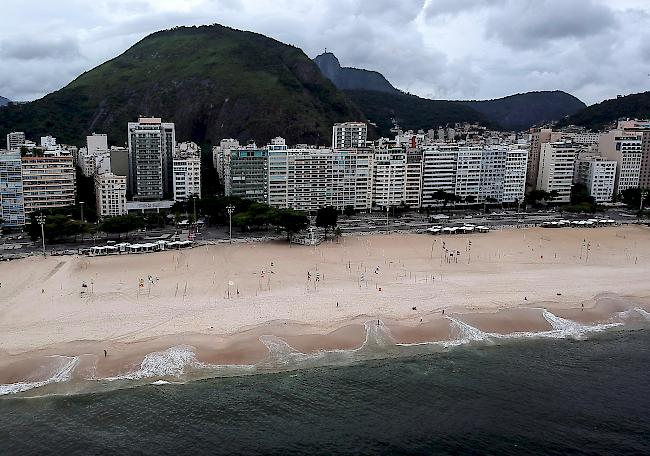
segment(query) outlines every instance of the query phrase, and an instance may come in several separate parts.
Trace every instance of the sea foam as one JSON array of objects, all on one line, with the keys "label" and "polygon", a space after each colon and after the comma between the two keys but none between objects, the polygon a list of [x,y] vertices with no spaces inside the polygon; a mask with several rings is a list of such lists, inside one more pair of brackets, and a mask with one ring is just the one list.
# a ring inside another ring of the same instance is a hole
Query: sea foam
[{"label": "sea foam", "polygon": [[68,381],[71,377],[72,373],[79,363],[79,357],[74,357],[62,356],[58,355],[54,355],[49,358],[54,358],[59,361],[59,365],[53,375],[44,380],[32,382],[20,382],[0,385],[0,395],[14,394],[45,386],[49,384]]}]

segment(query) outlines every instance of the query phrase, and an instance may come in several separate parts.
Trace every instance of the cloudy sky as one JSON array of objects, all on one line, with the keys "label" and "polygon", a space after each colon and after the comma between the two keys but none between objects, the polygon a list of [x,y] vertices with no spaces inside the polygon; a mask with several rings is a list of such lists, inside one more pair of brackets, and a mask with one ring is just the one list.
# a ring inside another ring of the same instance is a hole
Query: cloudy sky
[{"label": "cloudy sky", "polygon": [[644,0],[200,0],[1,0],[2,26],[0,30],[0,95],[15,100],[33,100],[64,86],[78,75],[119,54],[149,33],[173,26],[218,23],[236,28],[258,32],[301,48],[312,58],[326,48],[335,53],[343,65],[380,71],[398,88],[428,98],[468,99],[494,98],[531,90],[566,90],[589,104],[618,95],[650,90],[650,0]]}]

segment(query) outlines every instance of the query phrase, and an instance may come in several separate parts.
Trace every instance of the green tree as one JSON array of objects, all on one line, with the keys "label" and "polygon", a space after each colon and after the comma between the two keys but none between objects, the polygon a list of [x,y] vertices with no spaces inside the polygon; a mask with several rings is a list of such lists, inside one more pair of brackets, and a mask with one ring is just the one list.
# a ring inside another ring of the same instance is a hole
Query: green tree
[{"label": "green tree", "polygon": [[100,230],[108,234],[118,234],[119,238],[124,233],[128,233],[134,230],[143,228],[145,226],[143,218],[139,216],[129,214],[127,215],[117,216],[105,218],[100,225]]},{"label": "green tree", "polygon": [[325,232],[325,238],[327,238],[327,233],[330,228],[334,229],[337,225],[338,221],[338,211],[332,206],[328,206],[318,209],[316,217],[316,226],[324,228]]},{"label": "green tree", "polygon": [[526,204],[530,204],[535,207],[537,207],[543,202],[548,202],[551,198],[550,193],[543,190],[533,190],[526,194],[524,200]]},{"label": "green tree", "polygon": [[309,226],[309,219],[305,213],[291,209],[275,209],[272,218],[272,223],[287,233],[287,239],[290,240],[291,236],[303,230]]},{"label": "green tree", "polygon": [[348,217],[355,215],[356,211],[353,205],[346,205],[344,209],[344,215]]},{"label": "green tree", "polygon": [[641,206],[641,198],[642,192],[646,192],[644,199],[644,206],[650,206],[648,199],[650,197],[650,193],[647,189],[643,189],[637,187],[633,188],[629,188],[622,191],[620,195],[621,201],[629,207],[633,209],[639,209]]}]

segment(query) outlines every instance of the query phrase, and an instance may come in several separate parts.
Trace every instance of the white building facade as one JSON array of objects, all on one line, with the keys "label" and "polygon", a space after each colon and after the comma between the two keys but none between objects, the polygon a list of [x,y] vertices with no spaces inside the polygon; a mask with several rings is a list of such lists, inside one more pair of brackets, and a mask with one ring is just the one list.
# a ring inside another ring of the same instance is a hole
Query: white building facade
[{"label": "white building facade", "polygon": [[614,193],[617,163],[616,161],[594,156],[577,159],[575,164],[574,181],[585,185],[590,194],[595,200],[598,203],[608,202],[612,200]]},{"label": "white building facade", "polygon": [[360,122],[347,122],[334,124],[332,136],[332,149],[357,148],[362,148],[366,146],[367,136],[367,124]]},{"label": "white building facade", "polygon": [[539,170],[537,184],[537,189],[549,192],[556,191],[560,195],[553,201],[558,202],[567,203],[570,201],[571,189],[573,181],[574,164],[576,159],[576,149],[574,143],[570,141],[560,141],[558,142],[546,143],[542,144],[539,162]]},{"label": "white building facade", "polygon": [[102,218],[105,217],[118,216],[127,214],[126,196],[127,186],[127,180],[126,176],[120,176],[110,173],[96,174],[94,178],[95,186],[97,215]]}]

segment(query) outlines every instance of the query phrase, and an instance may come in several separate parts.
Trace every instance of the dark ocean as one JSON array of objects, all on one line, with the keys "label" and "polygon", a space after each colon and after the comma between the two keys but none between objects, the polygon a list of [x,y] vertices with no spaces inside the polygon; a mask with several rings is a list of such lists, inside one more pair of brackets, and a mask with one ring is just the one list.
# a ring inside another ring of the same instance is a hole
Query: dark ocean
[{"label": "dark ocean", "polygon": [[0,453],[10,455],[60,454],[65,455],[121,454],[172,455],[197,454],[496,454],[534,454],[635,455],[650,454],[650,329],[611,329],[582,339],[532,338],[499,341],[488,344],[474,343],[424,355],[360,361],[343,366],[321,367],[283,372],[193,381],[181,384],[145,385],[101,392],[26,398],[16,394],[0,397]]}]

